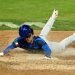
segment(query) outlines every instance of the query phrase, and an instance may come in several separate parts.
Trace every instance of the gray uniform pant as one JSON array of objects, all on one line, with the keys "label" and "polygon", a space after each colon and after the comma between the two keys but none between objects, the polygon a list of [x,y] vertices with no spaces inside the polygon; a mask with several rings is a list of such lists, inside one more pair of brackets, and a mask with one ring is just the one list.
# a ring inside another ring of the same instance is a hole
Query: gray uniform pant
[{"label": "gray uniform pant", "polygon": [[48,41],[47,38],[48,33],[50,32],[55,20],[57,19],[54,17],[50,17],[49,19],[43,28],[39,36],[45,40],[45,41],[48,45],[52,51],[53,52],[59,52],[64,50],[62,49],[64,49],[70,44],[74,41],[75,41],[74,37],[75,39],[75,35],[72,35],[66,38],[59,42]]}]

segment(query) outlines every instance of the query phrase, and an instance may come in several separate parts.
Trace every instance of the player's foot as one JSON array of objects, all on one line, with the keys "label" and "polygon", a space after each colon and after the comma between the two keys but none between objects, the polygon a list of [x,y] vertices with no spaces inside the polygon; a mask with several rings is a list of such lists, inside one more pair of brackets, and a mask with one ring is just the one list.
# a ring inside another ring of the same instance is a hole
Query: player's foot
[{"label": "player's foot", "polygon": [[5,54],[2,52],[1,51],[0,56],[3,56]]},{"label": "player's foot", "polygon": [[75,33],[73,33],[73,41],[75,41]]},{"label": "player's foot", "polygon": [[72,34],[75,36],[75,33]]},{"label": "player's foot", "polygon": [[58,10],[54,10],[52,16],[54,18],[56,18],[58,15]]}]

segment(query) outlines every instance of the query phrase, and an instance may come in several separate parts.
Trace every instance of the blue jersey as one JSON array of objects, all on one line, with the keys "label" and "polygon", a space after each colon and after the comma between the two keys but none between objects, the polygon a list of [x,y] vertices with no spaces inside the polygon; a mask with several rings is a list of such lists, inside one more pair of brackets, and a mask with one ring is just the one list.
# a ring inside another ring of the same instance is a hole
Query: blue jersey
[{"label": "blue jersey", "polygon": [[16,38],[13,43],[13,44],[15,48],[18,47],[25,49],[41,49],[42,45],[47,44],[39,37],[35,37],[34,35],[33,39],[33,43],[28,43],[23,39],[25,38],[20,37]]},{"label": "blue jersey", "polygon": [[26,50],[31,49],[32,50],[33,49],[37,50],[42,49],[47,57],[50,57],[51,53],[51,50],[45,41],[41,38],[37,36],[34,36],[33,39],[33,43],[28,43],[23,39],[25,38],[20,37],[16,38],[13,42],[12,45],[11,45],[5,50],[4,51],[5,55],[10,49],[11,46],[11,49],[19,47],[24,49],[28,49]]}]

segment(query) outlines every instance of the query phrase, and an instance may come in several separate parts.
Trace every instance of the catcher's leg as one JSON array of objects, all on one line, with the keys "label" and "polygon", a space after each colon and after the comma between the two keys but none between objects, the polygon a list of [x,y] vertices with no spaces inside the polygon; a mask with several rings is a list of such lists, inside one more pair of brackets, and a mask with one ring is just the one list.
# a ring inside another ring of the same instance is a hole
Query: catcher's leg
[{"label": "catcher's leg", "polygon": [[56,10],[54,10],[52,15],[49,19],[45,26],[43,28],[40,34],[41,37],[45,37],[46,38],[48,33],[51,29],[57,16],[58,16],[58,11]]},{"label": "catcher's leg", "polygon": [[70,44],[75,41],[75,32],[74,34],[70,36],[59,42],[60,47],[63,49],[64,49]]}]

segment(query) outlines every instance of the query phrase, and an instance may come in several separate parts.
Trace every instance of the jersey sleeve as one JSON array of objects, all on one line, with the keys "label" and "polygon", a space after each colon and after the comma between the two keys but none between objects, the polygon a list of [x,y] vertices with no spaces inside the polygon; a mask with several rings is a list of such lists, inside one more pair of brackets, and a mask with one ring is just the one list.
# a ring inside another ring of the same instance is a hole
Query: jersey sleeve
[{"label": "jersey sleeve", "polygon": [[45,56],[50,57],[51,55],[51,50],[47,43],[42,39],[41,38],[38,40],[38,44],[42,46],[40,47],[44,50]]},{"label": "jersey sleeve", "polygon": [[15,39],[12,43],[15,48],[19,46],[18,39],[19,41],[19,37]]}]

